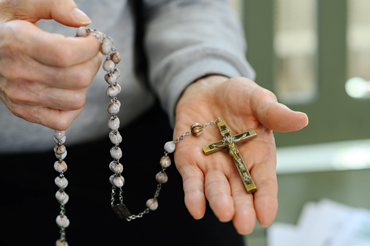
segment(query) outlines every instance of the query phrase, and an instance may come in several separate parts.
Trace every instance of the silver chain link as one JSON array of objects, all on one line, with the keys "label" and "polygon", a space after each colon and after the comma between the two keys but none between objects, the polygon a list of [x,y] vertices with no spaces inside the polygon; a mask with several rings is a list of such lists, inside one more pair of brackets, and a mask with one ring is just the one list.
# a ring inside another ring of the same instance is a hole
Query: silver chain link
[{"label": "silver chain link", "polygon": [[206,123],[203,125],[201,126],[204,128],[210,125],[213,125],[217,123],[218,121],[218,119],[215,119],[215,120],[208,123]]}]

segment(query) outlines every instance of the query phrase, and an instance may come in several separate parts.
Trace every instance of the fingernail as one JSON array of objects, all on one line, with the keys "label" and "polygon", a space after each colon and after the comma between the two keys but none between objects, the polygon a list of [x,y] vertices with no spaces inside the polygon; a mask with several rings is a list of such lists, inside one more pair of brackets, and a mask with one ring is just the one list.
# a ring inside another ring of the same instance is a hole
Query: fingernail
[{"label": "fingernail", "polygon": [[305,115],[307,121],[305,126],[303,127],[306,127],[309,123],[309,119],[307,115],[308,114],[306,114],[302,112],[298,112],[301,114]]},{"label": "fingernail", "polygon": [[72,10],[72,12],[77,21],[81,24],[90,24],[91,22],[90,18],[83,12],[80,9],[76,8]]}]

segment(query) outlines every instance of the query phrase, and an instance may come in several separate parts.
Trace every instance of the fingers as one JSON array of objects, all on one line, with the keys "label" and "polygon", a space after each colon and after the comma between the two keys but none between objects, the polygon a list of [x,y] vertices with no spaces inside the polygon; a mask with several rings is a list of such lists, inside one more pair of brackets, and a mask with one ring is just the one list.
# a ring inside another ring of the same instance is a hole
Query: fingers
[{"label": "fingers", "polygon": [[260,87],[256,87],[250,99],[252,108],[257,118],[263,125],[272,130],[281,132],[296,131],[301,129],[305,127],[308,123],[308,119],[307,115],[301,112],[292,111],[286,106],[277,102],[276,96],[271,92],[267,90]]},{"label": "fingers", "polygon": [[183,177],[183,183],[185,196],[184,201],[185,199],[185,204],[190,214],[196,219],[201,219],[204,215],[206,208],[206,202],[204,194],[204,177],[202,172],[197,168],[193,168],[192,174],[188,175],[184,174]]},{"label": "fingers", "polygon": [[48,0],[20,1],[4,0],[0,2],[0,14],[2,21],[10,21],[19,19],[26,20],[32,23],[36,23],[39,19],[53,19],[58,22],[65,25],[69,26],[78,27],[82,25],[87,25],[92,22],[87,15],[77,8],[77,6],[73,0]]},{"label": "fingers", "polygon": [[214,170],[215,171],[210,171],[206,173],[205,180],[205,193],[210,206],[216,216],[221,222],[225,222],[229,221],[233,218],[235,210],[234,209],[234,203],[231,194],[230,186],[229,182],[225,176],[225,174],[220,171]]},{"label": "fingers", "polygon": [[100,43],[92,36],[81,38],[65,37],[61,35],[57,34],[48,33],[29,23],[24,21],[13,21],[0,26],[0,50],[2,56],[16,59],[22,56],[26,56],[31,58],[42,64],[57,67],[68,67],[91,60],[99,53]]},{"label": "fingers", "polygon": [[253,195],[247,193],[239,174],[234,172],[230,179],[230,183],[232,190],[232,197],[234,201],[235,213],[233,219],[233,223],[236,230],[241,234],[248,234],[252,232],[254,228],[255,224],[256,215],[254,207]]},{"label": "fingers", "polygon": [[30,106],[26,106],[22,105],[22,106],[13,105],[13,106],[10,110],[13,114],[26,120],[30,122],[40,124],[50,128],[54,130],[59,130],[61,131],[67,129],[71,123],[75,120],[82,110],[82,108],[78,110],[69,111],[65,111],[54,109],[39,107]]},{"label": "fingers", "polygon": [[90,35],[84,38],[79,38],[65,37],[61,35],[48,33],[36,28],[36,30],[26,35],[31,45],[25,52],[31,57],[41,63],[46,65],[58,67],[69,67],[92,59],[97,56],[99,52],[100,44],[94,36]]}]

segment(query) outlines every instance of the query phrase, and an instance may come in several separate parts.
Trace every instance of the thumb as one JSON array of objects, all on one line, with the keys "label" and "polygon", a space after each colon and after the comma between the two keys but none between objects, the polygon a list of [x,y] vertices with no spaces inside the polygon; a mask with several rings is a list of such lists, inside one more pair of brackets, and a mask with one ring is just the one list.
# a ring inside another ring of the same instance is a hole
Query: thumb
[{"label": "thumb", "polygon": [[259,101],[251,104],[255,106],[253,108],[256,116],[261,123],[266,127],[271,130],[281,132],[285,132],[296,131],[301,129],[308,125],[308,117],[305,113],[294,111],[290,109],[286,106],[282,104],[277,102],[276,97],[271,93],[269,99],[264,98],[263,102],[257,99],[255,99]]},{"label": "thumb", "polygon": [[30,22],[35,23],[41,19],[53,19],[58,22],[64,25],[75,27],[85,26],[91,23],[91,21],[89,17],[77,7],[76,3],[72,0],[37,0],[31,1],[27,0],[19,1],[8,0],[2,1],[0,0],[3,11],[8,15],[8,21],[19,19],[26,20]]}]

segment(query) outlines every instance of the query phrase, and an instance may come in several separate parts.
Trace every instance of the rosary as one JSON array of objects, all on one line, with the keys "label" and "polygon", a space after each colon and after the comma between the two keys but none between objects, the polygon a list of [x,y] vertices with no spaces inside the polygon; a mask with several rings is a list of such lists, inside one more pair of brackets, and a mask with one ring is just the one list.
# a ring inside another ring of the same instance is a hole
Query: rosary
[{"label": "rosary", "polygon": [[[108,126],[110,130],[109,139],[114,145],[110,150],[110,154],[113,160],[109,165],[109,169],[114,173],[108,178],[112,185],[111,196],[111,207],[120,219],[124,219],[128,221],[143,217],[143,215],[158,208],[158,199],[162,185],[167,182],[168,177],[165,171],[171,164],[171,160],[168,154],[173,153],[178,142],[191,135],[198,136],[202,133],[203,129],[209,125],[217,124],[223,139],[219,141],[203,147],[204,154],[208,155],[226,148],[228,148],[228,153],[232,157],[238,171],[245,187],[248,193],[254,193],[257,189],[236,145],[237,142],[243,142],[257,135],[254,129],[235,135],[231,135],[230,131],[225,122],[219,117],[213,121],[203,124],[195,123],[190,126],[190,130],[173,141],[165,142],[164,149],[164,156],[160,159],[161,171],[156,174],[157,187],[153,197],[146,202],[146,209],[142,212],[136,215],[131,214],[123,202],[122,188],[125,182],[124,178],[121,174],[123,170],[123,166],[119,161],[122,156],[122,151],[119,145],[122,141],[122,137],[119,132],[120,121],[117,115],[120,110],[121,104],[117,97],[121,90],[121,88],[117,81],[120,76],[120,71],[115,66],[120,62],[121,58],[120,54],[113,45],[113,40],[101,32],[95,29],[88,29],[84,27],[80,27],[77,32],[77,37],[85,37],[90,34],[96,37],[101,44],[101,53],[107,56],[102,66],[107,73],[104,78],[109,85],[106,91],[106,95],[110,98],[110,103],[107,110],[111,116],[108,122]],[[55,183],[59,188],[55,195],[56,199],[60,204],[60,212],[56,219],[56,222],[60,229],[60,238],[56,242],[56,246],[68,246],[65,229],[69,226],[70,222],[66,215],[65,204],[69,201],[69,196],[64,190],[68,185],[68,181],[64,175],[67,170],[67,165],[64,160],[67,155],[67,151],[64,145],[66,138],[64,131],[54,131],[54,140],[57,145],[54,148],[55,155],[58,160],[54,164],[54,169],[60,174],[55,179]],[[116,191],[118,194],[119,203],[115,203]]]}]

